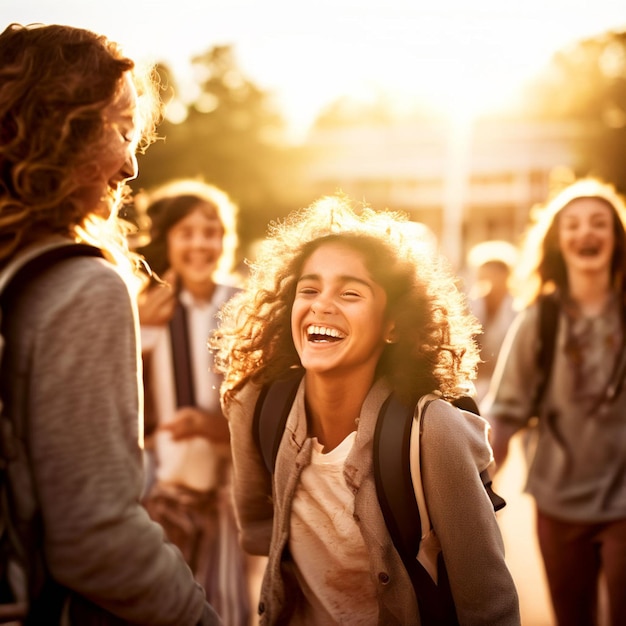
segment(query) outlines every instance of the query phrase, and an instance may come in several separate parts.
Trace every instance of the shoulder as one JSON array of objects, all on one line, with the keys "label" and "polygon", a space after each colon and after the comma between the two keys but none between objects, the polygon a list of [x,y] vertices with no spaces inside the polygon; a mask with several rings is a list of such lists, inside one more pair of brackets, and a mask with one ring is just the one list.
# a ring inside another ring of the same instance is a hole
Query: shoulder
[{"label": "shoulder", "polygon": [[489,423],[483,418],[473,413],[459,409],[444,400],[436,399],[429,403],[423,414],[422,423],[423,446],[451,459],[458,459],[468,455],[474,458],[481,471],[489,465],[492,459],[491,449],[488,440]]},{"label": "shoulder", "polygon": [[39,288],[44,284],[49,285],[53,283],[58,284],[63,284],[68,287],[77,289],[84,288],[96,290],[103,283],[109,286],[118,285],[127,289],[126,284],[117,268],[110,262],[99,256],[83,255],[77,255],[69,257],[57,259],[44,268],[37,270],[31,281],[33,288]]},{"label": "shoulder", "polygon": [[259,385],[248,381],[240,390],[239,389],[228,403],[223,403],[223,413],[229,421],[251,421],[253,417],[263,388]]},{"label": "shoulder", "polygon": [[230,285],[218,283],[216,286],[215,292],[213,300],[216,304],[224,303],[238,293],[242,291],[242,288],[234,285]]},{"label": "shoulder", "polygon": [[[553,335],[560,312],[560,306],[557,299],[551,298],[541,298],[520,311],[512,321],[501,349],[502,355],[506,356],[506,362],[512,359],[519,361],[522,368],[529,366],[534,362],[537,348],[537,340],[542,337]],[[543,305],[548,299],[550,303],[547,307]],[[529,372],[522,372],[523,377]]]},{"label": "shoulder", "polygon": [[109,318],[128,317],[132,315],[131,295],[127,284],[114,265],[102,258],[79,256],[57,261],[52,265],[39,272],[20,291],[16,304],[27,315],[45,313],[46,318],[58,317],[63,319],[69,316],[105,316]]},{"label": "shoulder", "polygon": [[537,300],[530,304],[519,312],[516,317],[516,322],[521,332],[537,332],[542,317],[544,321],[551,312],[559,313],[561,307],[557,296],[540,296]]},{"label": "shoulder", "polygon": [[118,270],[114,265],[102,258],[88,257],[76,257],[60,261],[53,266],[46,274],[42,276],[42,280],[62,282],[77,292],[87,292],[92,296],[103,292],[109,295],[112,291],[121,295],[129,295],[129,289],[127,284]]}]

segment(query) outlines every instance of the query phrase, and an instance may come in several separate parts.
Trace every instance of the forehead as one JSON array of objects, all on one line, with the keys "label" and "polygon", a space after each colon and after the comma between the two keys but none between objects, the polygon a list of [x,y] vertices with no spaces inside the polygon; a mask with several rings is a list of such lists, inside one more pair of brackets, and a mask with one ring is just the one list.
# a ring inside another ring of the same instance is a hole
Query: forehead
[{"label": "forehead", "polygon": [[196,226],[205,228],[207,227],[223,229],[222,223],[216,207],[210,203],[204,201],[200,201],[193,205],[182,218],[172,225],[174,229],[177,225],[186,226]]},{"label": "forehead", "polygon": [[587,198],[580,198],[576,199],[571,202],[560,211],[560,216],[566,219],[571,218],[583,217],[587,215],[603,215],[612,216],[613,209],[608,202],[600,198],[589,197]]},{"label": "forehead", "polygon": [[113,121],[128,120],[133,121],[137,111],[137,104],[138,98],[136,89],[129,72],[126,72],[121,80],[120,87],[113,101],[108,105],[106,113],[108,120]]},{"label": "forehead", "polygon": [[347,269],[352,273],[357,272],[369,275],[369,271],[365,262],[365,257],[363,253],[346,243],[335,241],[321,244],[308,256],[303,265],[303,273],[307,273],[313,271],[317,267],[322,267],[329,270],[333,270],[338,274],[345,274]]}]

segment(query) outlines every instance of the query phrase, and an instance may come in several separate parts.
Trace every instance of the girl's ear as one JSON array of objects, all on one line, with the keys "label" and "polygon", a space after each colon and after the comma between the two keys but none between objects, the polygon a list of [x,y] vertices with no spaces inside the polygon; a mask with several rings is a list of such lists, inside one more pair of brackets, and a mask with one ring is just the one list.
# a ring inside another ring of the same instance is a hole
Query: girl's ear
[{"label": "girl's ear", "polygon": [[390,321],[386,322],[385,328],[383,332],[383,337],[386,344],[392,344],[396,342],[395,331],[395,321]]}]

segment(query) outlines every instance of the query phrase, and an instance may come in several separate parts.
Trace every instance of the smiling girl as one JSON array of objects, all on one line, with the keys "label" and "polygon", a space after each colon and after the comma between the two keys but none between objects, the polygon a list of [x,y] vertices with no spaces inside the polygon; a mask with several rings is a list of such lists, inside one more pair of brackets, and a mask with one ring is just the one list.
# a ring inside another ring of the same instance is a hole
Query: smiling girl
[{"label": "smiling girl", "polygon": [[237,241],[235,225],[237,208],[225,192],[213,185],[194,179],[168,181],[141,198],[146,205],[144,209],[151,222],[151,242],[141,250],[153,270],[167,278],[169,285],[155,285],[140,295],[140,311],[142,350],[146,366],[146,395],[150,402],[152,425],[146,441],[154,462],[154,479],[143,502],[151,517],[162,525],[168,538],[180,549],[226,626],[248,626],[250,610],[246,556],[239,546],[231,502],[230,475],[231,464],[228,426],[221,411],[219,393],[221,378],[213,371],[211,355],[206,346],[209,335],[216,324],[216,310],[238,290],[232,268]]},{"label": "smiling girl", "polygon": [[[136,286],[144,281],[138,256],[129,251],[126,239],[128,227],[117,215],[129,192],[127,183],[137,175],[136,150],[152,143],[161,111],[157,84],[150,68],[141,68],[114,42],[97,33],[65,25],[11,25],[0,34],[0,269],[48,249],[71,250],[76,254],[50,263],[49,257],[36,256],[39,266],[20,276],[2,295],[2,372],[0,379],[2,418],[2,581],[11,584],[15,602],[27,604],[19,624],[208,626],[222,624],[178,551],[164,539],[160,525],[151,522],[139,502],[143,478],[140,440],[143,410],[137,312],[135,306]],[[1,585],[2,622],[16,623],[7,611],[8,585]],[[23,558],[25,568],[15,567]]]},{"label": "smiling girl", "polygon": [[[421,395],[434,391],[450,400],[473,374],[478,354],[471,335],[476,329],[453,279],[413,235],[409,222],[392,213],[353,208],[345,197],[328,197],[274,225],[251,269],[250,285],[223,308],[221,323],[213,339],[218,368],[224,372],[223,405],[230,426],[234,465],[234,491],[243,544],[250,553],[269,555],[259,604],[260,624],[366,625],[420,624],[420,611],[409,576],[391,541],[377,500],[372,461],[374,431],[381,406],[393,390],[413,407]],[[423,478],[429,509],[445,560],[460,624],[519,624],[517,594],[503,558],[503,547],[494,512],[477,476],[492,460],[484,421],[476,416],[469,420],[442,398],[432,402],[422,436]],[[262,385],[287,376],[294,368],[304,374],[287,421],[273,476],[267,471],[252,434],[253,411]],[[471,539],[467,534],[466,521],[471,520]]]},{"label": "smiling girl", "polygon": [[[537,511],[537,532],[558,625],[566,626],[597,624],[598,582],[602,571],[608,586],[610,625],[626,624],[626,419],[626,394],[622,390],[612,402],[605,401],[608,385],[614,380],[615,367],[624,348],[624,328],[626,260],[625,208],[622,200],[612,187],[592,178],[579,180],[554,197],[529,231],[515,286],[527,288],[520,296],[525,307],[511,329],[499,359],[485,412],[492,423],[494,455],[498,466],[505,461],[511,435],[527,426],[531,418],[538,417],[535,454],[529,468],[526,489],[535,499]],[[548,294],[557,301],[558,317],[553,365],[537,416],[532,412],[533,392],[539,376],[536,360],[538,333],[539,298]]]}]

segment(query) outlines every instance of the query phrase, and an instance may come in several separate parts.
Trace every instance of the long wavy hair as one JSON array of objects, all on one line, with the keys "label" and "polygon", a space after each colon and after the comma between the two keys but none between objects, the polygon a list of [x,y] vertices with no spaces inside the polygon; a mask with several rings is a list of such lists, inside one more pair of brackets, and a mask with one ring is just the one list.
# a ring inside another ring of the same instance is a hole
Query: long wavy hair
[{"label": "long wavy hair", "polygon": [[127,226],[116,214],[129,191],[129,187],[101,190],[109,209],[109,217],[100,215],[102,207],[87,206],[79,198],[81,189],[90,184],[84,165],[97,161],[106,128],[105,111],[123,89],[125,75],[131,73],[138,95],[138,131],[142,135],[137,149],[144,150],[153,140],[161,112],[156,75],[150,67],[139,69],[131,59],[126,57],[116,43],[90,31],[62,25],[27,25],[11,24],[0,35],[0,210],[0,268],[18,251],[35,241],[53,234],[68,236],[78,241],[86,241],[104,249],[114,261],[133,259],[126,242]]},{"label": "long wavy hair", "polygon": [[338,241],[360,253],[373,280],[385,290],[387,297],[386,315],[395,320],[394,343],[386,345],[379,361],[377,375],[386,376],[401,397],[412,401],[421,394],[436,390],[449,399],[459,395],[460,388],[475,376],[478,353],[474,339],[478,324],[468,312],[465,297],[457,286],[455,278],[444,263],[436,258],[429,243],[416,239],[411,224],[404,215],[387,211],[377,212],[366,206],[355,208],[347,197],[339,195],[322,198],[306,209],[294,212],[284,221],[270,223],[268,235],[260,247],[256,261],[251,264],[247,288],[228,302],[220,312],[220,326],[209,341],[216,358],[216,367],[224,376],[222,391],[225,402],[229,402],[240,388],[250,381],[261,384],[284,377],[290,370],[301,366],[292,338],[290,318],[298,280],[304,263],[317,248],[327,242]]},{"label": "long wavy hair", "polygon": [[530,224],[522,240],[521,253],[513,275],[512,288],[516,298],[516,307],[519,309],[534,303],[540,295],[557,291],[567,294],[568,284],[566,265],[559,246],[558,229],[558,219],[563,209],[576,200],[583,198],[593,198],[603,201],[612,210],[615,247],[611,263],[611,284],[623,301],[626,295],[626,205],[622,197],[613,186],[595,177],[585,177],[577,180],[558,192],[543,205],[539,205],[532,211]]}]

